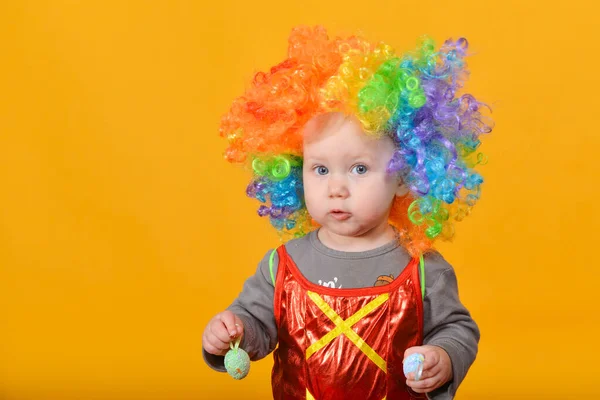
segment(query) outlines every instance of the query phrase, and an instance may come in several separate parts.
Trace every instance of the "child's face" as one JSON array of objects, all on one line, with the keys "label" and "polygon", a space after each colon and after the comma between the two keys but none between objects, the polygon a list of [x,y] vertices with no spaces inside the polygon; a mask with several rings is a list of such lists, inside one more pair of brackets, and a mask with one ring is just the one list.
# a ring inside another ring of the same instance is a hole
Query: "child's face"
[{"label": "child's face", "polygon": [[338,114],[331,117],[333,121],[321,126],[313,132],[305,132],[304,145],[303,178],[306,206],[311,216],[325,229],[336,235],[348,237],[365,236],[388,224],[389,212],[395,195],[402,195],[407,192],[400,184],[399,180],[386,172],[386,167],[394,152],[394,144],[390,138],[375,139],[367,136],[363,131],[358,121]]}]

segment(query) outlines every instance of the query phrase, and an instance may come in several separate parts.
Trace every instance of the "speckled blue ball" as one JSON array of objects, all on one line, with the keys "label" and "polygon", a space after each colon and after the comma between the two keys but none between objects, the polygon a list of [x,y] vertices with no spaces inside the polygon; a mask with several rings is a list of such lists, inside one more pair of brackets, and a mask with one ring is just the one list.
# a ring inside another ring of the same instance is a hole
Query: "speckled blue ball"
[{"label": "speckled blue ball", "polygon": [[[419,353],[413,353],[406,358],[403,363],[403,371],[406,377],[409,373],[413,373],[417,374],[419,367],[423,364],[425,359],[423,355]],[[419,377],[417,375],[416,379],[417,381]]]},{"label": "speckled blue ball", "polygon": [[238,380],[242,379],[248,375],[250,367],[250,359],[247,353],[243,349],[239,348],[233,348],[226,353],[224,361],[225,367],[227,371],[234,379]]}]

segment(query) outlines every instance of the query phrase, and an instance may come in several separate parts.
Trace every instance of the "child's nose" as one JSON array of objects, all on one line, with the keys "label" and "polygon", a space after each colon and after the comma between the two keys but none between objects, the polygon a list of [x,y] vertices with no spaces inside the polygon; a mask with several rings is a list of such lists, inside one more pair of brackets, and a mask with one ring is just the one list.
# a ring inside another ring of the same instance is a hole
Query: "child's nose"
[{"label": "child's nose", "polygon": [[348,197],[349,193],[346,180],[340,177],[336,177],[332,176],[329,181],[329,197],[332,198],[338,198],[336,197],[344,198]]}]

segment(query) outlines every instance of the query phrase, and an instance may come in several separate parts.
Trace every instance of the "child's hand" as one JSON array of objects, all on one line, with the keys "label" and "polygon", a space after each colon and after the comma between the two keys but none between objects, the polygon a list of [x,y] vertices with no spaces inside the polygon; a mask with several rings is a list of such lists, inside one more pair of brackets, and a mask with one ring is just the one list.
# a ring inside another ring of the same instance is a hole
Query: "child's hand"
[{"label": "child's hand", "polygon": [[237,337],[243,335],[243,323],[235,314],[230,311],[223,311],[212,318],[207,325],[204,331],[202,341],[202,346],[208,353],[216,355],[225,355],[230,348],[230,342]]},{"label": "child's hand", "polygon": [[451,361],[449,355],[441,347],[435,346],[426,345],[408,348],[405,352],[404,359],[413,353],[421,353],[425,358],[422,374],[420,380],[416,382],[414,373],[410,373],[407,378],[406,383],[415,393],[428,393],[442,386],[453,378],[453,374]]}]

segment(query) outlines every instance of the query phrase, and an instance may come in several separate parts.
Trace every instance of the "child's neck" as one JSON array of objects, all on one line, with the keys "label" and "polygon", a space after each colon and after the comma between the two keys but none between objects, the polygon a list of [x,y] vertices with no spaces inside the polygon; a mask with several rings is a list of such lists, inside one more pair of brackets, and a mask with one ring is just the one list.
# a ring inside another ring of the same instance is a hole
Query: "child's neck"
[{"label": "child's neck", "polygon": [[350,236],[338,235],[323,227],[320,228],[317,234],[322,244],[334,250],[349,252],[359,252],[371,250],[384,245],[397,238],[395,230],[388,223],[378,226],[367,232],[359,236]]}]

